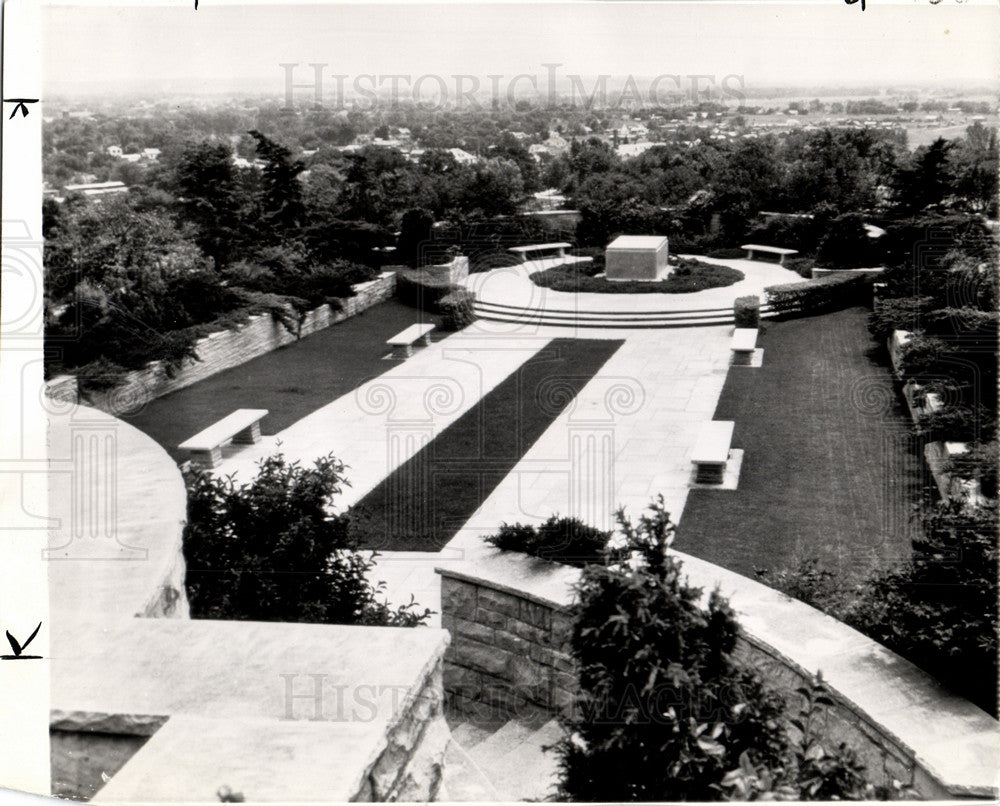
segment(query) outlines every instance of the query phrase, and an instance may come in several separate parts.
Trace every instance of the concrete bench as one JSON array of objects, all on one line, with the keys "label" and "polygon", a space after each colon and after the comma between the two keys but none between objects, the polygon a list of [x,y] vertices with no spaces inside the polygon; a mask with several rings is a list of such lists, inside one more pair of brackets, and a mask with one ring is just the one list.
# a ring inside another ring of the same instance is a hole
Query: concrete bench
[{"label": "concrete bench", "polygon": [[798,254],[798,250],[775,247],[756,244],[748,244],[740,246],[740,248],[748,251],[747,259],[753,260],[754,256],[754,252],[777,255],[779,256],[778,264],[782,265],[786,256]]},{"label": "concrete bench", "polygon": [[696,482],[703,484],[721,484],[729,456],[734,428],[734,421],[711,421],[703,427],[692,454],[692,461],[696,469]]},{"label": "concrete bench", "polygon": [[436,326],[432,324],[414,324],[398,334],[387,340],[387,344],[394,348],[393,356],[398,357],[410,357],[413,353],[413,345],[419,341],[424,345],[430,345],[430,335]]},{"label": "concrete bench", "polygon": [[265,409],[239,409],[179,445],[180,449],[189,452],[192,463],[210,468],[217,466],[222,460],[222,447],[229,442],[240,444],[255,444],[261,440],[260,421],[270,412]]},{"label": "concrete bench", "polygon": [[732,359],[732,364],[740,366],[750,366],[756,346],[756,342],[758,335],[758,329],[754,328],[735,328],[731,343]]}]

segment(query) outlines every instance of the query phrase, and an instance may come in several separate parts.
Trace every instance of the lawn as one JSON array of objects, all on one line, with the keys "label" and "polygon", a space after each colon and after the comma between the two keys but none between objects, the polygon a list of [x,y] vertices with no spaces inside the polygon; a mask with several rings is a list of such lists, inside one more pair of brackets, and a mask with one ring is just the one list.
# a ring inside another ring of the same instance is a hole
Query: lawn
[{"label": "lawn", "polygon": [[866,329],[866,310],[855,308],[822,316],[768,323],[758,343],[765,349],[762,368],[731,367],[713,419],[735,421],[733,447],[745,450],[737,491],[691,489],[677,533],[674,547],[748,576],[757,568],[794,567],[800,559],[818,558],[821,566],[855,578],[907,556],[914,525],[911,519],[912,506],[932,483],[888,370],[875,356],[875,347]]},{"label": "lawn", "polygon": [[554,339],[415,455],[400,466],[350,510],[353,531],[362,548],[438,552],[468,520],[572,400],[623,343],[610,340]]},{"label": "lawn", "polygon": [[391,350],[384,341],[417,321],[438,322],[437,318],[390,299],[333,326],[180,390],[152,401],[140,411],[123,419],[148,434],[166,449],[176,461],[186,458],[175,446],[238,408],[266,408],[270,412],[261,424],[263,434],[275,434],[321,407],[359,387],[368,380],[382,374],[395,364],[382,358]]},{"label": "lawn", "polygon": [[561,266],[531,274],[531,280],[537,285],[554,290],[575,293],[613,293],[617,294],[640,293],[691,293],[710,288],[730,286],[744,278],[744,273],[732,268],[704,262],[689,258],[680,258],[678,265],[672,267],[672,272],[660,281],[610,281],[603,277],[596,277],[591,274],[601,264],[585,264],[581,266]]}]

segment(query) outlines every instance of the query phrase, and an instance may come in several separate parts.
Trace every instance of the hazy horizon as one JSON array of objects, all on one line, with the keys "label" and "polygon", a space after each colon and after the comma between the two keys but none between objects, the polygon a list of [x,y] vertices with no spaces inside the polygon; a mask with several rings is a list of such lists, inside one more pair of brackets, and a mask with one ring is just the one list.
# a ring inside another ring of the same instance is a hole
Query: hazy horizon
[{"label": "hazy horizon", "polygon": [[284,63],[297,63],[295,82],[312,81],[311,63],[324,64],[325,83],[333,76],[389,75],[474,75],[486,83],[490,74],[511,79],[522,72],[545,80],[549,64],[558,64],[557,75],[654,77],[663,74],[714,75],[717,85],[727,75],[741,75],[748,95],[764,89],[884,87],[931,88],[972,84],[979,89],[996,86],[1000,59],[1000,13],[995,5],[932,6],[868,4],[867,11],[838,2],[740,5],[725,3],[613,3],[340,5],[328,3],[307,6],[223,5],[204,0],[196,13],[192,3],[158,6],[45,6],[42,10],[42,82],[46,95],[174,93],[199,94],[285,92]]}]

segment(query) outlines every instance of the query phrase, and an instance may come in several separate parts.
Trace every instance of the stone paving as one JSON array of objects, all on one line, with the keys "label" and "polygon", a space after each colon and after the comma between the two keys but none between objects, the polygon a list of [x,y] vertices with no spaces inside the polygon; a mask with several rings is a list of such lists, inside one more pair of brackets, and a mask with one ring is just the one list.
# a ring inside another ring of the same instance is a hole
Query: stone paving
[{"label": "stone paving", "polygon": [[[383,553],[374,577],[384,581],[390,601],[405,601],[412,594],[422,606],[440,609],[440,587],[432,568],[469,560],[490,549],[480,539],[505,521],[541,522],[554,513],[574,515],[603,528],[612,528],[612,511],[622,504],[635,518],[656,494],[662,494],[675,523],[681,518],[692,475],[690,457],[702,423],[711,420],[728,370],[731,327],[723,326],[667,331],[599,331],[604,338],[626,338],[626,342],[537,442],[440,554]],[[549,328],[547,335],[558,336],[561,329]]]},{"label": "stone paving", "polygon": [[478,301],[533,310],[565,310],[600,313],[615,311],[639,312],[688,311],[731,307],[738,296],[755,295],[763,297],[763,288],[772,285],[799,282],[804,278],[787,268],[766,262],[741,259],[713,259],[692,255],[683,255],[707,262],[732,267],[744,273],[744,279],[730,286],[682,294],[607,294],[595,293],[575,294],[536,286],[529,278],[531,274],[565,263],[557,258],[537,260],[484,273],[472,274],[465,280],[465,285],[476,293]]}]

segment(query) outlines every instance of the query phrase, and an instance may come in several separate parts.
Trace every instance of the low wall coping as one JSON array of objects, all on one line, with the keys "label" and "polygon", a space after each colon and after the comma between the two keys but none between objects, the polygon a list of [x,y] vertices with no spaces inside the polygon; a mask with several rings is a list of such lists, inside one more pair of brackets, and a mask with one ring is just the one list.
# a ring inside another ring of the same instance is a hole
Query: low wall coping
[{"label": "low wall coping", "polygon": [[[993,798],[998,784],[997,761],[1000,757],[1000,723],[971,702],[950,693],[920,668],[854,629],[812,607],[756,581],[680,552],[675,552],[690,583],[703,589],[705,599],[716,586],[729,600],[741,625],[741,637],[800,674],[820,672],[843,706],[859,716],[874,730],[912,756],[915,762],[954,796]],[[539,560],[522,554],[495,551],[476,554],[463,571],[452,567],[435,569],[440,575],[508,593],[563,611],[573,602],[572,586],[580,579],[580,569]]]},{"label": "low wall coping", "polygon": [[498,551],[494,554],[477,559],[473,570],[463,571],[456,567],[436,567],[434,571],[443,577],[451,578],[486,587],[559,610],[567,610],[576,597],[572,587],[580,580],[580,572],[578,568],[535,558],[518,552]]},{"label": "low wall coping", "polygon": [[167,721],[94,798],[94,802],[153,801],[208,802],[222,784],[245,793],[250,800],[349,800],[360,790],[364,777],[386,747],[389,733],[401,722],[444,657],[450,636],[441,629],[209,620],[125,619],[95,634],[57,629],[53,634],[51,703],[55,725],[71,729],[107,715],[106,725],[134,735],[133,722],[152,723],[161,716]]}]

